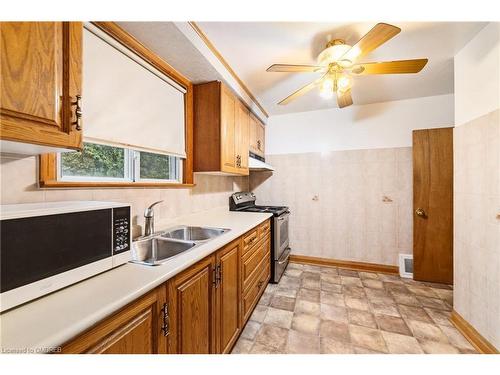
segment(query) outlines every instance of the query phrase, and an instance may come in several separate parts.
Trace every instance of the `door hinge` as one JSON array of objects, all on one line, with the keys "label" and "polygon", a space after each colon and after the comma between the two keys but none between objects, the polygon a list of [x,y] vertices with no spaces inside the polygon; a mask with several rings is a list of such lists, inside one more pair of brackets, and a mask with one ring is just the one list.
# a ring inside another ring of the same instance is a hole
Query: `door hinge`
[{"label": "door hinge", "polygon": [[169,335],[170,331],[169,328],[169,319],[168,304],[166,303],[164,303],[162,308],[161,310],[163,321],[163,323],[161,329],[165,337]]}]

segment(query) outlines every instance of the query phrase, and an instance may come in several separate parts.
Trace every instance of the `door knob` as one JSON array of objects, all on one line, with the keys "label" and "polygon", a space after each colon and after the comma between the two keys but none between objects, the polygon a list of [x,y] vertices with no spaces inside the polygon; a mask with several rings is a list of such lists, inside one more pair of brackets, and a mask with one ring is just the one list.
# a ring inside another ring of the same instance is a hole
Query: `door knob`
[{"label": "door knob", "polygon": [[421,208],[417,208],[415,211],[415,213],[417,216],[424,217],[424,219],[427,215],[425,211]]}]

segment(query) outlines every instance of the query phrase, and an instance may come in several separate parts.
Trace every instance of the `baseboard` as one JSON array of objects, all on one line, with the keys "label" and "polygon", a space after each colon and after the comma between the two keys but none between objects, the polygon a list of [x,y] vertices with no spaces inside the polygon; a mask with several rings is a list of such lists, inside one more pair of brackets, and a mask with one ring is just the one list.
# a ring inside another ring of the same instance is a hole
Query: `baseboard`
[{"label": "baseboard", "polygon": [[389,274],[394,274],[399,275],[399,267],[395,266],[372,263],[361,262],[340,260],[325,258],[307,256],[299,255],[290,255],[290,262],[306,264],[326,266],[337,267],[354,270],[361,271],[373,272]]},{"label": "baseboard", "polygon": [[479,352],[483,354],[499,354],[499,351],[487,340],[468,322],[459,314],[454,310],[453,310],[451,314],[450,320],[453,324],[471,344]]}]

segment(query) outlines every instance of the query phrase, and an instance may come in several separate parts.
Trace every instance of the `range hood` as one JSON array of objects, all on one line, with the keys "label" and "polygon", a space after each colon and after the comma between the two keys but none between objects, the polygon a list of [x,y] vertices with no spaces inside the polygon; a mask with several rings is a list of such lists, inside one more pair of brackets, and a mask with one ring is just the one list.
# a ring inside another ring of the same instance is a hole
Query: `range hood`
[{"label": "range hood", "polygon": [[274,168],[270,165],[266,163],[265,164],[265,159],[253,154],[254,153],[250,153],[249,158],[249,170],[254,171],[274,171]]}]

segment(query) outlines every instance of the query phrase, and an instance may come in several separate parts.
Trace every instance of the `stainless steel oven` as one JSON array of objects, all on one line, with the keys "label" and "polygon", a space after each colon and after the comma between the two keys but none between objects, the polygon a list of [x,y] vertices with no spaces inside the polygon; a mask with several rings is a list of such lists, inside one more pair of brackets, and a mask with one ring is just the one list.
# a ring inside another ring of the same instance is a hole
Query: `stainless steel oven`
[{"label": "stainless steel oven", "polygon": [[287,211],[279,216],[273,218],[274,226],[273,224],[274,232],[274,242],[272,258],[274,263],[272,266],[273,273],[272,278],[278,282],[285,269],[288,264],[291,250],[289,244],[289,222],[290,212]]},{"label": "stainless steel oven", "polygon": [[230,210],[234,211],[251,212],[268,212],[273,214],[271,229],[272,240],[271,247],[271,282],[278,283],[288,264],[291,251],[289,241],[289,224],[290,212],[287,206],[260,206],[255,204],[256,198],[254,194],[250,192],[239,192],[232,195],[230,199]]}]

